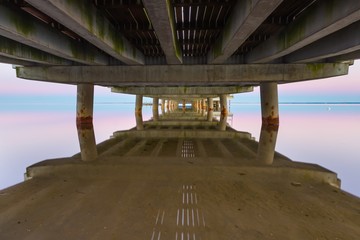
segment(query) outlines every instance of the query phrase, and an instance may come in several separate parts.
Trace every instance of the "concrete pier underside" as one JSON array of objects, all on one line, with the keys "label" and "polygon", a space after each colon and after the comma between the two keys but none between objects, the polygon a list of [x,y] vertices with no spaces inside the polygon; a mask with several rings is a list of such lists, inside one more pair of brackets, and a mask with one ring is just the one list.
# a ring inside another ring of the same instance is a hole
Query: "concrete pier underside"
[{"label": "concrete pier underside", "polygon": [[[82,162],[79,154],[72,157],[41,162],[26,169],[29,181],[0,191],[0,239],[192,239],[357,239],[360,234],[360,200],[336,187],[338,182],[336,174],[316,165],[294,162],[280,154],[275,153],[273,165],[263,165],[257,158],[258,143],[248,133],[235,131],[230,128],[226,131],[217,131],[215,125],[204,120],[204,124],[195,125],[193,121],[184,120],[179,124],[172,124],[173,120],[160,120],[161,124],[152,122],[144,123],[144,130],[115,131],[113,138],[97,145],[99,156],[97,161]],[[155,136],[146,133],[157,131]]]}]

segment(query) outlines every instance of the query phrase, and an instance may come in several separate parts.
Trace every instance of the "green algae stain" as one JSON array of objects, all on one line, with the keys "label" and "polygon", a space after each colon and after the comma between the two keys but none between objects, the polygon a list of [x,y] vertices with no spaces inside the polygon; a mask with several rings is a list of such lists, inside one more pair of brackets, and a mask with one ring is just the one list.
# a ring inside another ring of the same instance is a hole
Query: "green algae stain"
[{"label": "green algae stain", "polygon": [[175,54],[178,59],[182,62],[182,53],[179,42],[178,41],[176,33],[175,24],[175,20],[174,13],[172,8],[172,4],[170,0],[166,0],[167,9],[169,17],[171,29],[172,31],[173,41],[173,45],[175,50]]},{"label": "green algae stain", "polygon": [[100,38],[104,40],[105,36],[105,24],[106,26],[105,19],[102,17],[98,16],[96,19],[96,21],[98,28],[98,34]]},{"label": "green algae stain", "polygon": [[222,52],[223,41],[224,37],[223,39],[223,35],[221,35],[218,40],[218,42],[214,44],[213,53],[213,57],[216,58],[221,55],[222,55],[223,51]]},{"label": "green algae stain", "polygon": [[26,36],[28,36],[34,32],[36,28],[34,22],[31,20],[25,17],[20,17],[13,14],[12,13],[9,17],[10,21],[15,25],[16,30]]},{"label": "green algae stain", "polygon": [[85,22],[89,31],[93,33],[94,29],[93,22],[94,24],[94,12],[93,12],[91,7],[92,5],[90,1],[84,0],[81,1],[77,0],[66,0],[67,4],[72,7],[75,8],[77,8],[81,15],[81,20],[82,18]]},{"label": "green algae stain", "polygon": [[290,30],[291,31],[286,31],[282,36],[283,44],[282,44],[285,49],[290,47],[292,46],[303,39],[305,35],[305,31],[307,23],[306,22],[308,21],[300,21],[295,24],[294,24]]},{"label": "green algae stain", "polygon": [[313,76],[319,76],[324,70],[325,65],[320,63],[308,63],[310,64],[306,64],[307,69],[310,70]]},{"label": "green algae stain", "polygon": [[82,59],[82,57],[83,57],[81,52],[77,44],[73,42],[70,42],[70,49],[73,57],[77,59]]},{"label": "green algae stain", "polygon": [[123,38],[116,33],[117,32],[111,31],[110,34],[110,38],[113,44],[115,51],[120,54],[124,52],[125,49],[124,42]]}]

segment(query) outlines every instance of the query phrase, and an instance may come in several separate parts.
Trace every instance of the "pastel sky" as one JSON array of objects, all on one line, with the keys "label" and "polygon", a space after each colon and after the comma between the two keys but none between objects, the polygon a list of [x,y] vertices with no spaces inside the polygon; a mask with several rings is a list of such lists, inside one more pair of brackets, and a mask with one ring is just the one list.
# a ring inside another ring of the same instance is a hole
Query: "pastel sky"
[{"label": "pastel sky", "polygon": [[[355,101],[360,102],[360,61],[356,61],[354,65],[350,67],[349,74],[345,76],[331,78],[318,80],[279,85],[279,102],[298,101]],[[76,93],[76,87],[71,85],[24,80],[16,78],[16,74],[11,65],[0,64],[0,99],[3,104],[7,101],[23,101],[27,102],[36,101],[42,101],[45,99],[49,101],[63,100],[65,96],[71,102],[75,101]],[[134,100],[134,96],[111,93],[109,88],[99,87],[95,87],[95,101],[113,101],[118,102]],[[234,101],[239,102],[259,102],[259,88],[257,87],[253,93],[239,94],[236,95]]]}]

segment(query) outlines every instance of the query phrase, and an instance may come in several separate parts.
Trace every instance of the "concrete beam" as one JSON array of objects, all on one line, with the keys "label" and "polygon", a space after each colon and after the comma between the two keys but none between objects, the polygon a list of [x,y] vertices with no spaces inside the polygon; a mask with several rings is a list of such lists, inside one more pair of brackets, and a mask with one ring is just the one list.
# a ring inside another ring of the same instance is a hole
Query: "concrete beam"
[{"label": "concrete beam", "polygon": [[322,38],[331,34],[359,20],[360,20],[360,1],[356,0],[345,0],[341,1],[335,0],[330,0],[326,1],[318,1],[313,5],[301,16],[288,26],[279,34],[272,37],[257,47],[246,56],[245,61],[249,63],[266,63],[291,53]]},{"label": "concrete beam", "polygon": [[14,65],[31,66],[37,65],[37,64],[32,62],[20,60],[16,59],[3,56],[0,55],[0,63],[10,64]]},{"label": "concrete beam", "polygon": [[161,46],[166,56],[166,60],[168,64],[182,64],[182,52],[176,34],[176,30],[173,7],[170,0],[162,1],[157,1],[143,0],[144,6],[158,38]]},{"label": "concrete beam", "polygon": [[312,62],[319,61],[326,58],[329,58],[354,52],[360,50],[360,21],[359,21],[341,30],[336,32],[313,43],[291,54],[284,57],[284,61],[293,63],[294,62],[300,63],[303,62]]},{"label": "concrete beam", "polygon": [[71,39],[64,34],[52,28],[48,25],[21,12],[15,11],[0,4],[0,35],[18,42],[35,48],[65,59],[84,64],[91,65],[108,65],[108,56],[102,53],[92,46],[84,42],[81,43]]},{"label": "concrete beam", "polygon": [[40,0],[27,0],[27,2],[68,28],[113,57],[127,64],[133,65],[144,64],[144,57],[142,52],[141,52],[128,41],[99,11],[93,6],[92,1],[87,0],[77,1],[66,1],[50,0],[46,1]]},{"label": "concrete beam", "polygon": [[64,67],[60,66],[48,67],[16,67],[17,77],[27,79],[69,84],[90,83],[103,86],[205,86],[219,86],[229,85],[256,86],[263,82],[269,82],[286,83],[316,79],[326,78],[343,75],[347,75],[349,63],[318,63],[316,64],[257,64],[235,65],[181,65],[127,66],[68,66]]},{"label": "concrete beam", "polygon": [[357,51],[353,52],[337,56],[327,59],[330,62],[340,62],[352,60],[360,59],[360,50]]},{"label": "concrete beam", "polygon": [[232,14],[227,22],[224,29],[212,48],[210,50],[208,56],[208,62],[217,64],[225,62],[245,41],[260,25],[278,6],[283,0],[256,0],[254,1],[237,1],[237,3],[232,10]]},{"label": "concrete beam", "polygon": [[185,99],[188,100],[201,99],[209,97],[216,98],[214,97],[218,97],[218,95],[193,95],[195,94],[187,95],[173,95],[169,94],[171,95],[144,95],[145,97],[156,98],[154,97],[165,98],[171,100],[181,100]]},{"label": "concrete beam", "polygon": [[216,86],[218,87],[207,86],[197,87],[195,86],[191,87],[179,86],[177,87],[115,87],[111,89],[112,92],[130,94],[139,94],[148,96],[151,95],[200,95],[217,95],[220,93],[227,94],[231,94],[247,92],[252,92],[254,87],[250,87],[244,86],[246,87],[236,86]]},{"label": "concrete beam", "polygon": [[29,62],[42,64],[49,65],[70,65],[74,62],[61,58],[57,57],[53,55],[34,48],[28,46],[17,42],[7,38],[0,36],[0,55],[6,57],[13,59],[21,60]]}]

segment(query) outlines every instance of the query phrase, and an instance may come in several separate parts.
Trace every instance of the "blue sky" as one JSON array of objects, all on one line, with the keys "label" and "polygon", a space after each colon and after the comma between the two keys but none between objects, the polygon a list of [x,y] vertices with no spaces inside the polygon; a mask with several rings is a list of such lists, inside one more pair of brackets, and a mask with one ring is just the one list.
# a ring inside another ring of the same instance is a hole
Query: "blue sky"
[{"label": "blue sky", "polygon": [[[318,80],[279,85],[279,102],[314,101],[326,102],[335,101],[360,102],[360,61],[356,61],[354,65],[350,67],[349,74],[345,76],[331,78]],[[4,104],[23,103],[65,103],[74,104],[76,96],[76,87],[71,85],[33,81],[16,78],[16,74],[11,65],[0,64],[0,70],[1,74],[0,81],[0,103]],[[109,88],[99,87],[95,87],[95,102],[115,102],[134,101],[134,96],[128,95],[111,93]],[[259,88],[257,87],[254,92],[235,95],[234,101],[239,102],[259,102]]]}]

